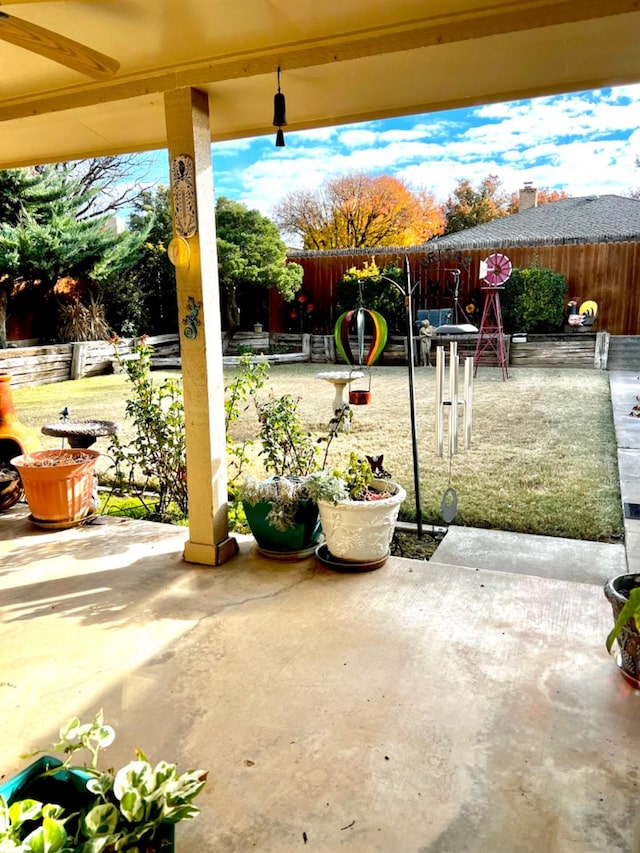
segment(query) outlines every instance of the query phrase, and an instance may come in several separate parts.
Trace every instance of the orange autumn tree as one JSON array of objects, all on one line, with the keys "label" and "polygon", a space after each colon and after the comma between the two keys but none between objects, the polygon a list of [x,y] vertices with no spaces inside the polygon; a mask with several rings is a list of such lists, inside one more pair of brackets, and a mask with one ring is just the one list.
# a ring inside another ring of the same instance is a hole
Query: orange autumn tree
[{"label": "orange autumn tree", "polygon": [[422,243],[442,231],[444,221],[442,212],[430,194],[424,190],[413,192],[403,180],[387,175],[373,176],[360,172],[353,172],[343,176],[329,179],[316,190],[302,190],[291,192],[280,201],[273,214],[277,224],[285,234],[301,238],[305,249],[314,250],[387,246],[408,246]]}]

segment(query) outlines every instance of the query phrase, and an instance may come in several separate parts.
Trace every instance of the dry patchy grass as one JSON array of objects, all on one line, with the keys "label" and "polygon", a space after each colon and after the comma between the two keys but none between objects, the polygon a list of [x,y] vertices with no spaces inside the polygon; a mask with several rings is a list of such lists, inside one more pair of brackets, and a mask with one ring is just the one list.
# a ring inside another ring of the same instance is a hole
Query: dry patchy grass
[{"label": "dry patchy grass", "polygon": [[[416,404],[423,518],[429,523],[441,523],[440,506],[443,493],[451,483],[459,495],[456,524],[605,541],[621,535],[622,521],[615,442],[607,373],[587,370],[511,369],[509,380],[502,383],[500,370],[481,366],[475,382],[473,448],[450,459],[438,457],[435,451],[434,369],[416,368]],[[410,520],[415,514],[407,368],[377,367],[372,370],[372,404],[355,408],[350,436],[342,435],[331,446],[330,465],[340,465],[352,449],[374,455],[384,454],[384,465],[408,492],[402,515]],[[127,434],[124,412],[127,390],[126,378],[116,375],[12,391],[20,419],[37,429],[45,423],[57,420],[59,412],[66,404],[74,417],[96,417],[119,421]],[[302,364],[273,366],[263,395],[290,393],[299,397],[303,421],[313,433],[324,436],[332,408],[334,388],[315,374],[332,368],[326,365]],[[235,438],[256,438],[259,425],[251,405],[234,428]],[[43,446],[59,447],[59,440],[43,437]],[[99,439],[96,448],[107,451],[107,439]],[[254,453],[253,469],[259,474],[260,464]]]}]

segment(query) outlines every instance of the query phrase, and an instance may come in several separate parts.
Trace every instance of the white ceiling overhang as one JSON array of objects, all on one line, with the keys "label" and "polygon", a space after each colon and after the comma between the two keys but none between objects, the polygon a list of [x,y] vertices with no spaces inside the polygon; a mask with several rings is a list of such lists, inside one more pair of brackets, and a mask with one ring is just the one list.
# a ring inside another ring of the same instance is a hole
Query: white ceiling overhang
[{"label": "white ceiling overhang", "polygon": [[621,0],[573,0],[483,4],[475,0],[371,2],[349,0],[328,4],[303,0],[165,0],[75,0],[18,4],[12,0],[10,14],[56,31],[117,59],[121,66],[112,78],[99,82],[13,44],[0,43],[0,168],[166,147],[164,92],[193,86],[209,94],[212,141],[272,133],[272,109],[277,65],[282,67],[281,84],[287,100],[288,130],[294,130],[640,81],[640,4]]}]

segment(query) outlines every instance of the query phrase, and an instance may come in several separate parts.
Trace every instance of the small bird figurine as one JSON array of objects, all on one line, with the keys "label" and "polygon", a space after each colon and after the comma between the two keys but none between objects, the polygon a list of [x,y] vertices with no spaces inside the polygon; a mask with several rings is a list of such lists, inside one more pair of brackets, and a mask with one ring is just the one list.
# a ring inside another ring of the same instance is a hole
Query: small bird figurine
[{"label": "small bird figurine", "polygon": [[60,419],[64,421],[68,420],[69,418],[70,412],[67,406],[66,405],[60,413]]}]

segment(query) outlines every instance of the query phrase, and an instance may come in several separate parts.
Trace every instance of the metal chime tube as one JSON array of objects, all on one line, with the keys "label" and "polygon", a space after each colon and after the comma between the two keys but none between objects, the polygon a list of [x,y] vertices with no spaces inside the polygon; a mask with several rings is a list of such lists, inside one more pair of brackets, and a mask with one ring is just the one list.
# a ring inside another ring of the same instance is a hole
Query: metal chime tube
[{"label": "metal chime tube", "polygon": [[471,449],[473,410],[472,404],[473,394],[473,382],[474,360],[472,356],[465,359],[464,372],[464,423],[465,449]]},{"label": "metal chime tube", "polygon": [[457,452],[458,412],[458,382],[459,360],[457,352],[457,342],[450,342],[449,365],[449,386],[450,406],[449,429],[449,455],[453,457]]},{"label": "metal chime tube", "polygon": [[443,394],[445,373],[444,356],[444,347],[438,346],[436,349],[436,371],[435,378],[436,400],[436,444],[438,456],[443,457],[444,435],[444,403]]}]

